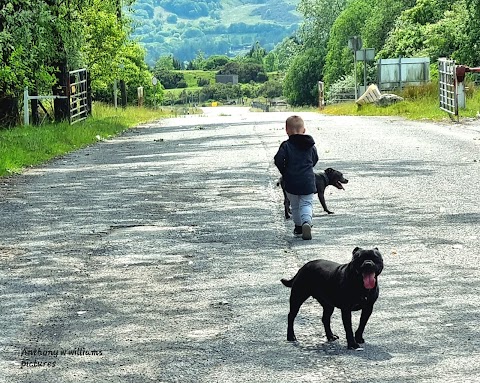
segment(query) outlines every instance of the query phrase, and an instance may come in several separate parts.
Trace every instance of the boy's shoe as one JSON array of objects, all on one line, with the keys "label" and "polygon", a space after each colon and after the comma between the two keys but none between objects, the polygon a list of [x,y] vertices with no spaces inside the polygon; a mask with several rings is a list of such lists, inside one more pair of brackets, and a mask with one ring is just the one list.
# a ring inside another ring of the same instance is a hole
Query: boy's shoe
[{"label": "boy's shoe", "polygon": [[311,230],[311,226],[309,223],[305,222],[302,226],[302,239],[307,240],[311,240],[312,238]]},{"label": "boy's shoe", "polygon": [[301,235],[303,234],[302,230],[302,226],[298,226],[296,224],[293,232],[294,235]]}]

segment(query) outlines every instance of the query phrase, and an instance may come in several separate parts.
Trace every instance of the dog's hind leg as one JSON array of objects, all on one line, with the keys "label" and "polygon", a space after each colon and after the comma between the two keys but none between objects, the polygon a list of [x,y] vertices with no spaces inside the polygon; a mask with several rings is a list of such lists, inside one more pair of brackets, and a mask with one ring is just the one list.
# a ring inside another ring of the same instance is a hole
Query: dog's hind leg
[{"label": "dog's hind leg", "polygon": [[294,321],[298,313],[301,306],[309,296],[309,295],[301,292],[297,289],[293,288],[291,292],[290,299],[290,311],[288,315],[288,319],[287,338],[288,341],[297,341],[294,331]]},{"label": "dog's hind leg", "polygon": [[289,219],[291,215],[291,211],[290,202],[287,196],[285,191],[283,189],[284,199],[284,211],[285,219]]},{"label": "dog's hind leg", "polygon": [[327,304],[323,305],[323,309],[322,322],[324,326],[326,336],[328,341],[333,341],[339,338],[337,335],[333,334],[332,330],[331,329],[331,317],[333,313],[334,309],[334,306],[326,305]]}]

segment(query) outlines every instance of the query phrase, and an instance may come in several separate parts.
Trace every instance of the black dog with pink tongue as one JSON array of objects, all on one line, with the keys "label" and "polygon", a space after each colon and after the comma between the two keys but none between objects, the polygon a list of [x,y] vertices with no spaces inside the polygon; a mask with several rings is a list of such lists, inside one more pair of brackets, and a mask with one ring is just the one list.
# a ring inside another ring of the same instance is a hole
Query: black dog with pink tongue
[{"label": "black dog with pink tongue", "polygon": [[[353,251],[353,256],[351,262],[344,264],[340,264],[327,260],[317,260],[311,261],[302,266],[294,277],[290,280],[282,279],[281,281],[286,287],[291,287],[290,304],[290,310],[288,318],[287,341],[296,341],[294,330],[294,320],[302,304],[311,296],[317,300],[323,307],[323,313],[322,320],[328,341],[333,341],[339,338],[331,330],[331,317],[335,307],[340,308],[342,313],[342,317],[349,349],[360,349],[359,344],[364,343],[363,333],[368,320],[373,310],[373,306],[379,295],[378,276],[383,268],[383,259],[377,247],[367,251],[357,247]],[[353,334],[351,312],[362,310],[358,330]]]}]

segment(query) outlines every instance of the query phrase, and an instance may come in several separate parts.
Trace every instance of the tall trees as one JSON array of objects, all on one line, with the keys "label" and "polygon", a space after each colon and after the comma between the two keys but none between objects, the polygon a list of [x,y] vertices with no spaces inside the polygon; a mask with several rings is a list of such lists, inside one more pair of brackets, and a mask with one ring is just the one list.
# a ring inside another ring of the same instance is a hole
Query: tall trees
[{"label": "tall trees", "polygon": [[365,47],[374,48],[376,52],[380,51],[382,48],[399,15],[405,10],[410,8],[415,5],[415,0],[405,0],[401,1],[395,0],[377,0],[374,4],[364,23],[361,31],[361,35]]},{"label": "tall trees", "polygon": [[[18,118],[18,99],[27,85],[32,92],[46,93],[53,87],[54,94],[65,94],[65,72],[87,66],[90,71],[94,89],[101,89],[120,75],[121,68],[132,64],[140,71],[148,71],[143,61],[143,52],[136,43],[129,42],[128,37],[130,31],[128,20],[122,17],[120,5],[130,5],[130,0],[3,0],[0,6],[0,126],[14,125]],[[56,114],[59,119],[65,117],[66,113],[63,105],[56,105]]]},{"label": "tall trees", "polygon": [[318,97],[318,81],[322,78],[322,74],[325,58],[324,50],[320,48],[310,48],[295,58],[287,73],[284,83],[284,95],[290,104],[295,105],[313,105],[317,103]]},{"label": "tall trees", "polygon": [[442,0],[417,0],[413,6],[403,11],[396,21],[393,28],[380,53],[381,58],[401,55],[406,56],[427,56],[434,60],[442,56],[456,57],[463,56],[465,44],[469,39],[467,31],[467,25],[470,21],[465,0],[450,1]]},{"label": "tall trees", "polygon": [[289,67],[295,57],[300,53],[302,49],[301,45],[296,37],[287,37],[280,43],[270,52],[269,52],[265,58],[265,62],[266,67],[268,63],[270,69],[267,69],[267,71],[286,71]]},{"label": "tall trees", "polygon": [[332,25],[346,6],[347,0],[301,0],[298,9],[302,13],[304,20],[299,32],[299,39],[292,39],[284,40],[278,50],[279,68],[286,63],[288,70],[284,82],[284,95],[293,105],[317,104],[318,81],[322,80],[325,60],[327,52],[326,48],[331,32]]},{"label": "tall trees", "polygon": [[18,99],[25,86],[39,90],[48,88],[54,83],[54,62],[63,55],[64,50],[59,51],[56,45],[51,42],[63,31],[56,22],[55,13],[58,7],[53,8],[43,1],[16,0],[18,1],[7,1],[0,9],[0,126],[11,126],[17,124],[18,114]]},{"label": "tall trees", "polygon": [[328,51],[326,58],[324,77],[324,81],[328,86],[340,78],[345,74],[351,72],[353,65],[353,58],[351,50],[348,47],[348,40],[350,36],[361,35],[361,31],[365,21],[371,12],[375,0],[351,0],[336,19],[332,26],[327,47]]},{"label": "tall trees", "polygon": [[331,27],[340,13],[342,12],[346,5],[347,0],[301,0],[298,7],[299,12],[303,15],[303,22],[300,28],[300,37],[304,44],[309,47],[314,47],[325,46],[328,40]]},{"label": "tall trees", "polygon": [[[304,48],[297,53],[297,60],[291,67],[297,67],[298,62],[302,60],[298,56],[305,56],[306,48],[328,47],[325,51],[326,57],[323,78],[328,87],[336,81],[351,73],[353,68],[353,56],[347,45],[349,37],[357,35],[362,37],[364,46],[376,49],[377,57],[418,56],[429,56],[432,61],[441,56],[452,57],[466,64],[476,66],[480,64],[480,42],[480,0],[332,0],[300,0],[299,10],[305,16],[299,35]],[[287,76],[287,81],[293,81],[293,76]],[[285,84],[291,89],[292,84]]]},{"label": "tall trees", "polygon": [[251,62],[259,64],[263,64],[263,60],[266,55],[267,55],[266,50],[262,47],[258,41],[256,41],[256,42],[252,47],[249,52],[245,55],[245,59],[246,59]]},{"label": "tall trees", "polygon": [[468,15],[467,19],[465,21],[465,32],[466,38],[459,50],[459,58],[461,58],[464,64],[472,66],[480,66],[480,0],[466,0],[466,8]]}]

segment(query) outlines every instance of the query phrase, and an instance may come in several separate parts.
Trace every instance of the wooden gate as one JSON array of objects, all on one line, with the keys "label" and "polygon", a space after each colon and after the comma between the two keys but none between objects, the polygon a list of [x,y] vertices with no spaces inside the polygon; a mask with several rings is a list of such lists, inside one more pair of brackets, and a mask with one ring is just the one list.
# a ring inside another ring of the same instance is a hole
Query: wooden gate
[{"label": "wooden gate", "polygon": [[91,112],[91,96],[89,79],[87,70],[85,69],[74,70],[69,72],[69,117],[70,125],[86,119]]},{"label": "wooden gate", "polygon": [[439,58],[438,62],[439,64],[439,105],[441,109],[448,113],[452,116],[456,116],[458,120],[458,100],[456,78],[456,70],[455,61],[444,58]]}]

